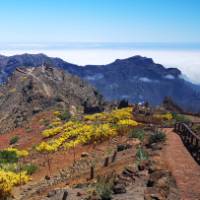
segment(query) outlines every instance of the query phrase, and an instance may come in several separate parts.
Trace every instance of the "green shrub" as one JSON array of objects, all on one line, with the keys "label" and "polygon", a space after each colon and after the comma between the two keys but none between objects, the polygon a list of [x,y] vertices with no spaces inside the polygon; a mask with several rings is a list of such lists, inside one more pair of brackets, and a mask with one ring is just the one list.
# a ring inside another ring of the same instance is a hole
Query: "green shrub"
[{"label": "green shrub", "polygon": [[97,183],[96,185],[96,189],[97,193],[101,198],[103,200],[111,200],[112,196],[112,190],[113,184],[113,180],[111,179],[108,180],[104,178],[100,178]]},{"label": "green shrub", "polygon": [[70,117],[71,117],[69,112],[65,111],[63,112],[61,112],[58,116],[59,119],[63,121],[66,121],[70,119]]},{"label": "green shrub", "polygon": [[133,146],[129,144],[120,144],[118,145],[117,146],[117,150],[118,152],[126,150],[131,148]]},{"label": "green shrub", "polygon": [[54,127],[54,126],[50,124],[50,126],[49,124],[47,128],[50,129]]},{"label": "green shrub", "polygon": [[192,129],[195,133],[200,134],[200,125],[196,124],[192,126]]},{"label": "green shrub", "polygon": [[33,174],[38,170],[38,166],[37,166],[34,164],[29,164],[24,166],[23,165],[22,169],[27,172],[28,175],[32,175]]},{"label": "green shrub", "polygon": [[165,133],[161,132],[157,131],[159,132],[156,132],[150,136],[149,140],[149,144],[151,144],[165,141],[166,140],[166,136]]},{"label": "green shrub", "polygon": [[141,162],[140,161],[148,160],[148,156],[149,157],[147,152],[141,147],[138,147],[137,150],[136,155],[137,161]]},{"label": "green shrub", "polygon": [[18,163],[1,163],[0,168],[5,171],[10,171],[16,173],[18,172],[19,166],[18,168]]},{"label": "green shrub", "polygon": [[50,123],[49,119],[43,119],[42,124],[43,122],[43,125],[47,127]]},{"label": "green shrub", "polygon": [[190,121],[191,120],[187,117],[183,115],[174,113],[172,115],[174,120],[175,120],[176,123],[182,122],[185,123],[189,123]]},{"label": "green shrub", "polygon": [[18,157],[16,153],[16,152],[9,151],[3,150],[4,151],[0,151],[0,163],[14,163],[18,162]]},{"label": "green shrub", "polygon": [[145,133],[143,129],[133,129],[129,134],[129,138],[136,138],[140,140],[141,141],[143,141],[145,136]]},{"label": "green shrub", "polygon": [[17,136],[13,136],[10,140],[9,144],[11,145],[17,143],[19,139],[19,137]]}]

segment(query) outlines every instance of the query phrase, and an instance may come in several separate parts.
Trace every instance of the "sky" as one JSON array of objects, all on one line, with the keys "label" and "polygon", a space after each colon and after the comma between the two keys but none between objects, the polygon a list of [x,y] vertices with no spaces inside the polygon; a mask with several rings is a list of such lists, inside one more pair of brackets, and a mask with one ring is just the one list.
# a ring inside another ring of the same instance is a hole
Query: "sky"
[{"label": "sky", "polygon": [[42,43],[75,42],[164,42],[179,43],[200,42],[200,0],[0,0],[0,43]]},{"label": "sky", "polygon": [[43,53],[53,57],[59,57],[69,62],[81,65],[92,64],[106,64],[112,62],[116,59],[121,59],[136,55],[139,55],[153,58],[155,62],[162,64],[166,67],[178,67],[192,82],[200,84],[200,0],[0,0],[0,54],[6,55],[10,55],[26,53]]}]

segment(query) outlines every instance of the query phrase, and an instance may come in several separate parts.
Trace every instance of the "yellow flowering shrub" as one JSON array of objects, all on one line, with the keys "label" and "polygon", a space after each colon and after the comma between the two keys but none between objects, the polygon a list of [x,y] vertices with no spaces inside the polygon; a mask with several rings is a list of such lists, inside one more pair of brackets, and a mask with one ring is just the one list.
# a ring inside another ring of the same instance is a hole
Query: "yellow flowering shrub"
[{"label": "yellow flowering shrub", "polygon": [[26,172],[16,173],[8,171],[0,170],[0,199],[3,199],[11,195],[11,191],[13,187],[18,185],[27,183],[29,181],[29,177],[26,174]]},{"label": "yellow flowering shrub", "polygon": [[123,120],[119,120],[117,123],[117,125],[123,126],[127,126],[134,127],[138,125],[139,124],[135,121],[130,119],[125,119]]},{"label": "yellow flowering shrub", "polygon": [[172,114],[171,113],[167,113],[162,115],[163,119],[168,120],[172,120],[173,118]]},{"label": "yellow flowering shrub", "polygon": [[54,127],[57,127],[62,125],[62,123],[59,119],[57,119],[55,120],[50,124]]},{"label": "yellow flowering shrub", "polygon": [[56,116],[56,117],[60,115],[62,113],[60,111],[57,111],[53,112],[54,116]]},{"label": "yellow flowering shrub", "polygon": [[105,123],[115,123],[121,119],[132,119],[132,108],[130,107],[126,108],[113,110],[111,113],[106,113],[106,112],[89,115],[86,115],[84,118],[85,121],[91,121],[95,122],[97,121],[101,121]]},{"label": "yellow flowering shrub", "polygon": [[83,120],[79,121],[69,121],[57,127],[43,131],[42,134],[45,137],[54,136],[60,133],[59,137],[50,140],[46,142],[43,142],[35,148],[40,152],[53,152],[58,150],[62,147],[69,149],[74,147],[80,144],[88,144],[88,143],[101,141],[114,136],[119,132],[117,127],[119,126],[134,127],[138,125],[137,121],[132,120],[132,108],[124,108],[122,109],[113,110],[111,113],[106,112],[89,115],[84,116]]},{"label": "yellow flowering shrub", "polygon": [[46,142],[41,142],[36,148],[36,150],[43,153],[52,152],[54,151],[53,147]]},{"label": "yellow flowering shrub", "polygon": [[122,120],[127,119],[132,119],[132,108],[128,107],[129,108],[126,108],[115,110],[110,113],[108,121],[113,123],[117,123],[118,121],[124,119]]},{"label": "yellow flowering shrub", "polygon": [[85,115],[84,118],[85,121],[93,121],[91,122],[98,121],[106,121],[107,120],[109,115],[107,114],[109,113],[104,113],[106,112],[102,113],[98,113],[90,115]]},{"label": "yellow flowering shrub", "polygon": [[104,140],[110,137],[112,137],[116,135],[117,133],[116,129],[113,128],[109,125],[111,124],[101,124],[99,125],[84,125],[79,131],[79,133],[75,139],[65,143],[63,146],[67,149],[74,147],[79,144],[86,144],[92,142]]},{"label": "yellow flowering shrub", "polygon": [[163,120],[172,120],[173,118],[172,114],[171,113],[167,113],[165,114],[158,114],[154,115],[155,118]]},{"label": "yellow flowering shrub", "polygon": [[48,137],[56,135],[60,133],[62,133],[60,132],[64,129],[60,126],[59,127],[51,128],[53,129],[48,129],[43,131],[42,134],[45,138]]},{"label": "yellow flowering shrub", "polygon": [[4,150],[7,150],[5,151],[15,152],[18,157],[25,157],[29,155],[28,151],[24,150],[19,150],[15,148],[8,148]]}]

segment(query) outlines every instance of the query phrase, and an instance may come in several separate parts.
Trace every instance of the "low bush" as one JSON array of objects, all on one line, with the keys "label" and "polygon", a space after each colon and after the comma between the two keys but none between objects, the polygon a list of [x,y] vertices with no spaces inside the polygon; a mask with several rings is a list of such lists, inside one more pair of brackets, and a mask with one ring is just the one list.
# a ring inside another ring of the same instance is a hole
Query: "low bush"
[{"label": "low bush", "polygon": [[157,132],[156,132],[149,137],[149,144],[151,144],[165,141],[166,140],[166,136],[165,133],[159,131]]},{"label": "low bush", "polygon": [[3,151],[0,151],[0,163],[4,164],[7,163],[16,163],[18,161],[18,157],[16,153],[16,152],[9,151],[5,150],[1,150]]},{"label": "low bush", "polygon": [[143,149],[145,148],[139,147],[137,149],[136,155],[137,161],[142,162],[140,161],[148,160],[148,156],[149,158],[148,153]]},{"label": "low bush", "polygon": [[129,134],[129,138],[136,138],[140,140],[141,141],[143,141],[145,136],[145,133],[143,129],[133,129]]},{"label": "low bush", "polygon": [[49,119],[43,119],[42,122],[43,125],[47,127],[50,123]]},{"label": "low bush", "polygon": [[191,120],[187,117],[181,114],[179,114],[173,113],[172,115],[174,120],[175,120],[176,123],[182,122],[183,123],[189,123],[190,121]]},{"label": "low bush", "polygon": [[65,111],[63,112],[62,112],[57,116],[60,120],[65,121],[69,120],[70,118],[71,117],[69,112]]},{"label": "low bush", "polygon": [[199,135],[200,135],[200,125],[199,124],[195,124],[192,126],[192,130]]},{"label": "low bush", "polygon": [[19,138],[19,136],[13,136],[10,140],[9,144],[12,145],[12,144],[16,144],[18,142]]},{"label": "low bush", "polygon": [[35,173],[38,169],[38,168],[39,167],[34,164],[29,164],[22,167],[23,172],[24,171],[26,171],[27,175],[31,175]]},{"label": "low bush", "polygon": [[112,196],[112,195],[113,180],[112,179],[108,179],[108,180],[105,178],[100,178],[97,183],[96,185],[96,189],[97,193],[101,198],[103,200],[111,200]]},{"label": "low bush", "polygon": [[133,146],[129,144],[120,144],[118,145],[117,146],[117,150],[118,152],[126,150],[131,148]]}]

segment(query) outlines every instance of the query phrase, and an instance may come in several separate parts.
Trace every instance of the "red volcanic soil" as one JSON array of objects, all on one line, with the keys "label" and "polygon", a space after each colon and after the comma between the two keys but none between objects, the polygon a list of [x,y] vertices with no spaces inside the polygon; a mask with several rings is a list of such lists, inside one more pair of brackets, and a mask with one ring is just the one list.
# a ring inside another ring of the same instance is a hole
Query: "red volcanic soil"
[{"label": "red volcanic soil", "polygon": [[18,148],[23,149],[33,148],[32,147],[32,146],[39,143],[42,139],[41,131],[45,129],[45,126],[43,122],[41,121],[45,120],[43,119],[51,121],[52,120],[54,116],[53,115],[51,111],[47,112],[41,113],[33,117],[33,119],[26,123],[24,125],[22,128],[17,128],[13,130],[8,133],[0,135],[0,149],[3,149],[9,147],[9,143],[11,138],[15,136],[19,136],[19,140],[17,144],[16,144]]},{"label": "red volcanic soil", "polygon": [[199,200],[200,198],[200,167],[195,161],[187,150],[182,142],[181,138],[171,129],[165,129],[165,130],[167,137],[167,144],[165,147],[165,151],[164,156],[167,162],[169,168],[176,180],[177,185],[180,191],[181,196],[181,200]]}]

